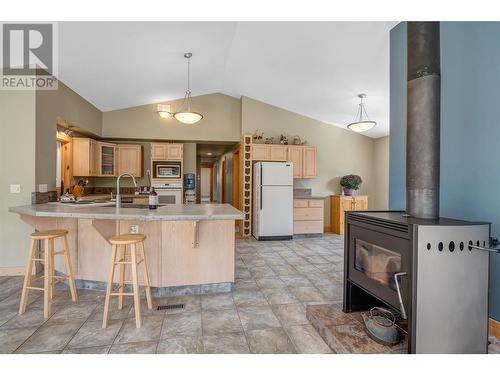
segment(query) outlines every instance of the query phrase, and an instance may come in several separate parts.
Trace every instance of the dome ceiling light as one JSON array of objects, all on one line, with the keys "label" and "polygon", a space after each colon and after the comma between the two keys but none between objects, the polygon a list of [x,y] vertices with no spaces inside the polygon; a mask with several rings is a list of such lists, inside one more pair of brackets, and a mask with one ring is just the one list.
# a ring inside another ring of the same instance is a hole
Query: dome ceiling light
[{"label": "dome ceiling light", "polygon": [[364,132],[370,130],[376,126],[376,122],[369,120],[367,113],[364,106],[363,100],[368,95],[361,93],[363,94],[358,94],[359,99],[360,97],[360,102],[356,116],[354,122],[348,124],[347,127],[349,129],[356,132]]},{"label": "dome ceiling light", "polygon": [[173,115],[175,119],[180,122],[186,124],[194,124],[200,121],[203,117],[203,115],[197,112],[191,111],[191,101],[190,78],[190,58],[192,57],[192,53],[189,52],[184,54],[184,56],[187,60],[188,65],[187,86],[187,90],[185,91],[185,95],[184,100],[181,107],[179,111],[175,112]]}]

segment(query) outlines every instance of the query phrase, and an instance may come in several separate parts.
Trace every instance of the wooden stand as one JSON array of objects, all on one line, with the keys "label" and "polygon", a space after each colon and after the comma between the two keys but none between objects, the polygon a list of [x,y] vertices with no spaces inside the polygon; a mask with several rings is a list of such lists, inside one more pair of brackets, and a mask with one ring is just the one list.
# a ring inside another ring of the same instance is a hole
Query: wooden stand
[{"label": "wooden stand", "polygon": [[[144,248],[144,241],[147,237],[142,234],[126,234],[122,235],[114,236],[108,239],[112,246],[112,253],[109,268],[108,279],[103,318],[102,328],[106,328],[108,319],[110,296],[118,296],[118,309],[123,309],[123,296],[133,296],[136,325],[137,329],[141,327],[140,303],[137,265],[142,264],[144,277],[143,283],[145,288],[148,309],[152,310],[152,302],[149,277]],[[119,286],[117,290],[113,290],[114,273],[116,264],[120,266],[119,277]],[[131,265],[132,281],[125,281],[125,265]],[[131,293],[125,292],[125,284],[132,282],[133,292]],[[139,245],[140,255],[141,259],[137,262],[137,245]],[[127,250],[127,245],[130,245],[130,254]]]},{"label": "wooden stand", "polygon": [[[31,244],[25,274],[19,310],[19,316],[25,312],[28,298],[29,290],[39,290],[44,292],[44,317],[48,319],[51,314],[51,306],[50,302],[55,294],[55,283],[68,279],[72,301],[77,303],[77,296],[76,289],[69,251],[67,238],[68,230],[46,230],[48,231],[35,232],[30,235],[31,239]],[[55,255],[63,255],[66,268],[66,275],[56,276],[55,273],[54,261]],[[43,275],[32,278],[33,263],[37,261],[43,263],[44,267]],[[44,258],[37,258],[36,254],[37,241],[44,241]],[[54,252],[54,238],[62,238],[63,243],[63,247],[62,251]],[[42,278],[44,281],[44,287],[32,287],[31,283]]]}]

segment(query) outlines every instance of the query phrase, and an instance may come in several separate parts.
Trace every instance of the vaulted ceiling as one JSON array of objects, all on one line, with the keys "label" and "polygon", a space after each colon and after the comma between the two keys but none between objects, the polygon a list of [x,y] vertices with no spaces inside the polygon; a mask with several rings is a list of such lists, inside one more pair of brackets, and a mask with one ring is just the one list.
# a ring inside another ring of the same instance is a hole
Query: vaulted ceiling
[{"label": "vaulted ceiling", "polygon": [[182,97],[186,86],[186,64],[183,54],[189,51],[193,53],[191,64],[191,88],[194,95],[219,92],[238,97],[244,95],[337,126],[344,127],[355,118],[358,102],[357,93],[367,93],[366,108],[371,119],[378,122],[378,126],[365,134],[375,138],[389,133],[389,31],[395,22],[145,22],[64,22],[59,24],[59,78],[78,93],[101,110],[107,111],[163,101]]}]

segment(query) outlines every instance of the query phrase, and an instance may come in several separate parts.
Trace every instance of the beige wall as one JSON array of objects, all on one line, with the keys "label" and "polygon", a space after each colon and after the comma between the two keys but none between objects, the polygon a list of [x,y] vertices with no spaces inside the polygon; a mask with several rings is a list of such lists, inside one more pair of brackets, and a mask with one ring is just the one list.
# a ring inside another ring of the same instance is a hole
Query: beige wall
[{"label": "beige wall", "polygon": [[[368,137],[291,112],[247,97],[242,97],[242,133],[250,134],[257,130],[264,132],[264,137],[273,136],[278,139],[281,133],[285,134],[291,140],[294,135],[298,135],[310,145],[317,146],[318,153],[317,160],[317,179],[295,179],[294,188],[312,188],[314,195],[325,195],[338,194],[340,190],[339,181],[341,176],[348,174],[359,174],[364,181],[358,194],[366,194],[370,196],[370,208],[374,207],[373,200],[376,189],[372,163],[374,144],[374,140]],[[330,226],[330,207],[329,200],[325,200],[325,226]]]},{"label": "beige wall", "polygon": [[[4,91],[0,90],[0,126],[2,133],[0,140],[0,241],[0,274],[6,272],[6,268],[15,267],[22,269],[25,264],[29,245],[29,234],[34,230],[30,226],[21,221],[18,215],[8,212],[8,207],[29,204],[31,203],[31,193],[35,187],[35,91]],[[21,184],[21,194],[10,194],[10,184]]]},{"label": "beige wall", "polygon": [[57,90],[37,90],[36,95],[36,189],[38,192],[38,184],[47,184],[49,191],[55,189],[56,173],[56,134],[58,118],[62,118],[68,124],[74,126],[80,131],[96,136],[101,136],[102,112],[59,81]]},{"label": "beige wall", "polygon": [[[240,100],[219,93],[193,97],[192,109],[200,112],[205,116],[199,123],[192,125],[181,124],[173,118],[165,119],[160,118],[156,112],[157,104],[146,105],[107,112],[103,112],[103,125],[102,132],[104,137],[162,140],[211,141],[230,141],[239,142],[241,133],[240,114]],[[172,111],[181,106],[183,100],[175,100],[163,104],[171,104]]]},{"label": "beige wall", "polygon": [[388,209],[389,178],[389,136],[374,139],[373,160],[373,171],[375,187],[373,197],[373,209]]}]

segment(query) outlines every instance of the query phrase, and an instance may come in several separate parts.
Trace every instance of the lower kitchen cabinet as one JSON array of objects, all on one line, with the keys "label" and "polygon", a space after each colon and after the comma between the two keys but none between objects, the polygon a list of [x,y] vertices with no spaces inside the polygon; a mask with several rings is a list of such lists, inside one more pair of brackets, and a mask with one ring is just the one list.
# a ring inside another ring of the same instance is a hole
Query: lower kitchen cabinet
[{"label": "lower kitchen cabinet", "polygon": [[294,227],[294,234],[319,234],[324,232],[324,201],[319,199],[294,199],[294,219],[293,223]]},{"label": "lower kitchen cabinet", "polygon": [[332,232],[339,234],[344,234],[344,219],[346,211],[353,211],[368,210],[368,196],[350,196],[332,195],[331,198],[331,220]]}]

